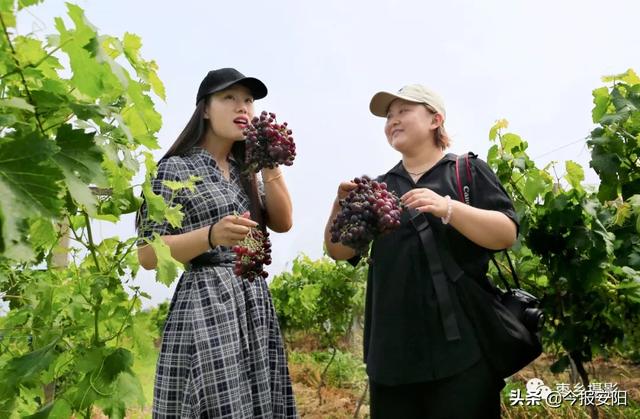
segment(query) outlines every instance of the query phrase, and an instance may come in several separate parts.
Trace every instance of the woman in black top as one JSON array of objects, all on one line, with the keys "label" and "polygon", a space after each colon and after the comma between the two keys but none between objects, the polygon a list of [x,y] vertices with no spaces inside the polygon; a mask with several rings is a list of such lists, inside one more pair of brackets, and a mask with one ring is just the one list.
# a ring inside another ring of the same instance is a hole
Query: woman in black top
[{"label": "woman in black top", "polygon": [[[371,99],[370,110],[374,115],[387,118],[384,131],[390,145],[402,155],[402,160],[389,171],[377,178],[398,195],[409,210],[403,211],[400,228],[374,240],[371,252],[372,264],[369,269],[365,311],[364,356],[370,381],[372,418],[488,418],[501,416],[499,394],[504,382],[493,374],[483,357],[469,320],[462,309],[451,280],[438,284],[432,277],[426,253],[415,225],[419,217],[432,231],[432,239],[441,252],[448,252],[468,276],[481,277],[486,273],[490,251],[509,248],[516,239],[518,226],[512,203],[491,169],[480,159],[472,159],[471,170],[474,183],[474,207],[458,200],[455,172],[456,155],[443,152],[450,144],[443,125],[446,115],[442,98],[422,85],[408,85],[395,94],[380,91]],[[339,209],[339,202],[357,185],[344,181],[339,187],[325,231],[325,242],[330,257],[357,262],[358,256],[352,248],[331,241],[330,226]],[[449,305],[445,310],[443,300]]]},{"label": "woman in black top", "polygon": [[[151,215],[147,203],[142,206],[138,226],[141,239],[138,254],[141,265],[147,269],[155,269],[157,261],[153,248],[145,243],[154,236],[160,236],[169,247],[174,258],[186,264],[186,268],[177,285],[165,324],[155,378],[153,409],[153,418],[296,418],[297,414],[281,334],[267,283],[261,278],[250,282],[233,274],[234,254],[231,249],[261,222],[277,233],[287,231],[291,226],[291,201],[280,169],[263,169],[260,183],[254,174],[243,174],[244,150],[243,131],[254,115],[254,100],[266,96],[268,90],[261,81],[243,75],[235,69],[224,68],[209,72],[200,85],[196,98],[196,109],[183,132],[158,164],[157,174],[152,181],[153,192],[173,206],[180,205],[184,215],[181,227],[174,226],[165,220],[160,222]],[[174,193],[170,181],[186,182],[193,176],[200,177],[193,190],[182,189]]]}]

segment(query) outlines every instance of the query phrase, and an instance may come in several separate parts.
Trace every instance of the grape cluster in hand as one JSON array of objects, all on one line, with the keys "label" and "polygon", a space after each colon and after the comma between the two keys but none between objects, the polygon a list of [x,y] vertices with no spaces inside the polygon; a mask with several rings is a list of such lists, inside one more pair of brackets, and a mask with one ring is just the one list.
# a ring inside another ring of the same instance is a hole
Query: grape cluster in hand
[{"label": "grape cluster in hand", "polygon": [[273,169],[279,165],[284,165],[288,166],[292,165],[296,154],[292,133],[288,126],[287,122],[280,124],[276,123],[276,114],[263,111],[259,117],[254,117],[251,122],[245,129],[244,133],[245,137],[245,157],[248,173],[256,173],[263,168],[269,168]]},{"label": "grape cluster in hand", "polygon": [[363,254],[367,251],[369,243],[375,238],[380,235],[396,229],[400,224],[401,206],[399,198],[392,192],[387,190],[387,185],[383,182],[372,181],[369,177],[363,176],[352,181],[357,184],[356,188],[349,192],[348,196],[339,202],[341,208],[331,227],[331,241],[335,243],[339,242],[356,250],[359,254]]},{"label": "grape cluster in hand", "polygon": [[235,258],[234,273],[238,276],[247,279],[251,282],[258,277],[267,278],[268,273],[263,270],[264,265],[269,265],[271,262],[271,244],[268,232],[255,228],[238,244],[232,248],[236,256]]}]

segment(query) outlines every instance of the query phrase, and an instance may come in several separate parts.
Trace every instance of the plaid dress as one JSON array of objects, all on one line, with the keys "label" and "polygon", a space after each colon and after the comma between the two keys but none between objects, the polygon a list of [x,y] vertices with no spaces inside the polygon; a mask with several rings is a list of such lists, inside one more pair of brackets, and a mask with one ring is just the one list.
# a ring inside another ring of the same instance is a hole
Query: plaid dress
[{"label": "plaid dress", "polygon": [[[155,378],[153,409],[153,418],[298,418],[279,326],[267,283],[261,279],[250,282],[233,275],[234,254],[229,247],[219,246],[210,251],[220,263],[213,265],[188,268],[180,278],[172,300],[164,329]],[[161,235],[180,234],[218,222],[223,216],[247,211],[249,207],[248,199],[240,184],[238,166],[230,160],[230,181],[223,177],[210,153],[202,148],[195,147],[183,156],[174,156],[160,162],[157,175],[153,182],[153,190],[168,202],[181,205],[184,216],[181,228],[175,229],[167,222],[159,224],[147,219],[147,205],[142,206],[140,233],[142,238],[149,238],[155,232]],[[167,180],[185,181],[192,175],[199,176],[194,193],[184,189],[173,193],[163,182]]]}]

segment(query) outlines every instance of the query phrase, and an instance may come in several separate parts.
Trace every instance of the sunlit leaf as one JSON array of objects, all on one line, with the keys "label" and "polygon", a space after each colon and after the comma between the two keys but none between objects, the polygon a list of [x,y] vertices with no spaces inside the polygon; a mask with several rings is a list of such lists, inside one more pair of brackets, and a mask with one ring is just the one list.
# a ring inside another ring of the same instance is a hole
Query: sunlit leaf
[{"label": "sunlit leaf", "polygon": [[575,189],[582,189],[581,183],[584,179],[584,171],[580,165],[572,161],[566,161],[565,165],[566,167],[567,173],[565,177],[571,186]]},{"label": "sunlit leaf", "polygon": [[624,73],[613,75],[605,76],[601,77],[603,82],[610,82],[621,81],[630,85],[640,84],[640,79],[636,73],[633,69],[629,69]]},{"label": "sunlit leaf", "polygon": [[18,97],[14,97],[7,99],[0,99],[0,108],[4,107],[5,108],[14,108],[28,111],[33,113],[35,110],[34,106],[28,103],[25,99]]},{"label": "sunlit leaf", "polygon": [[174,281],[180,269],[184,269],[183,265],[172,257],[170,249],[158,235],[154,232],[154,238],[150,243],[157,257],[156,280],[168,286]]},{"label": "sunlit leaf", "polygon": [[604,87],[593,90],[593,96],[594,108],[592,112],[592,119],[594,123],[598,123],[605,113],[610,102],[609,93],[608,88]]},{"label": "sunlit leaf", "polygon": [[489,135],[489,140],[494,141],[497,137],[498,132],[502,129],[504,129],[508,128],[508,121],[505,119],[500,119],[502,120],[498,120],[490,130]]}]

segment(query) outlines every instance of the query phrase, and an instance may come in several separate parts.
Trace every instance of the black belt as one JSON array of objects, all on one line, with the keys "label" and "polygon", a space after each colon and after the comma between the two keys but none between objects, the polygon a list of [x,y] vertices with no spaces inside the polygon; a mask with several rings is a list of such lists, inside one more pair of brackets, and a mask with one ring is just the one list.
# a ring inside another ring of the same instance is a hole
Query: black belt
[{"label": "black belt", "polygon": [[206,266],[234,266],[235,262],[235,255],[232,253],[220,253],[206,252],[192,259],[189,263],[189,269]]},{"label": "black belt", "polygon": [[[435,238],[427,216],[412,209],[411,222],[418,232],[420,240],[426,255],[441,316],[442,324],[447,341],[457,340],[461,338],[451,297],[449,291],[445,269],[452,282],[457,281],[463,272],[459,269],[452,271],[450,262],[449,264],[447,259],[443,268],[440,253],[437,248]],[[450,256],[447,251],[445,253],[445,260]]]}]

